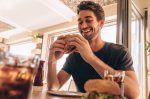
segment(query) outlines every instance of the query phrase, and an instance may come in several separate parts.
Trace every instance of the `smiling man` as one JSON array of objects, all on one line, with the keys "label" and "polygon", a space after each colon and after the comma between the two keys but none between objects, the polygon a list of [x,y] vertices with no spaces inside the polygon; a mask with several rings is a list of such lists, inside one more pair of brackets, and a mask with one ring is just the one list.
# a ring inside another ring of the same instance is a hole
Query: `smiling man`
[{"label": "smiling man", "polygon": [[[82,92],[89,91],[84,89],[84,85],[89,79],[91,83],[95,84],[95,79],[103,79],[104,77],[104,71],[107,70],[112,73],[114,73],[118,70],[121,71],[125,71],[126,76],[125,79],[125,96],[132,99],[136,99],[138,97],[139,93],[139,89],[137,79],[132,65],[133,65],[132,59],[130,54],[127,49],[121,45],[111,43],[103,41],[101,38],[101,30],[104,24],[105,20],[105,16],[103,8],[98,4],[91,1],[84,1],[79,4],[77,9],[78,19],[78,28],[81,35],[76,34],[72,35],[71,34],[67,40],[67,45],[69,46],[73,46],[76,48],[74,52],[70,53],[63,67],[59,72],[60,73],[56,74],[56,68],[57,60],[61,58],[64,55],[65,51],[64,51],[66,44],[66,40],[64,40],[64,36],[59,37],[51,46],[50,49],[49,61],[48,65],[48,86],[49,90],[58,90],[69,78],[72,74],[72,76],[79,91]],[[99,86],[104,86],[100,84],[99,84]]]}]

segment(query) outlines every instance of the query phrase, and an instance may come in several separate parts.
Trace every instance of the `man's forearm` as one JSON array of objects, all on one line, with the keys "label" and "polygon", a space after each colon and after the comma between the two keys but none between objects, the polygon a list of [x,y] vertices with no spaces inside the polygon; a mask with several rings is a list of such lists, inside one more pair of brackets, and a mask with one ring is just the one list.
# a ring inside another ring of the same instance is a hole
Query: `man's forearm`
[{"label": "man's forearm", "polygon": [[51,90],[58,90],[59,88],[59,84],[60,86],[59,81],[57,77],[56,68],[56,66],[57,62],[53,62],[49,61],[48,64],[48,73],[47,77],[48,83],[48,89]]},{"label": "man's forearm", "polygon": [[104,75],[104,70],[108,70],[109,72],[113,74],[114,72],[115,74],[115,70],[106,64],[104,62],[94,55],[95,56],[92,56],[88,62],[96,71],[103,79]]},{"label": "man's forearm", "polygon": [[124,92],[126,97],[130,99],[138,99],[139,95],[139,87],[136,81],[134,81],[136,80],[131,78],[131,77],[126,76],[125,78],[125,82],[124,80],[125,84],[124,87],[125,85],[124,89],[125,87]]}]

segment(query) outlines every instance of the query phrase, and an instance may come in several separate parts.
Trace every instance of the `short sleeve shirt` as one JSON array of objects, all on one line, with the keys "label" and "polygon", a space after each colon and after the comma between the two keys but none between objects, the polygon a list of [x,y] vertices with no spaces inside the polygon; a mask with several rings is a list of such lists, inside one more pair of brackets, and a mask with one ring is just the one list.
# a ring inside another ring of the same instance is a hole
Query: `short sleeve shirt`
[{"label": "short sleeve shirt", "polygon": [[[90,64],[86,63],[82,57],[81,57],[79,53],[73,52],[75,53],[71,53],[67,58],[65,63],[63,67],[63,70],[72,75],[73,78],[77,87],[80,92],[85,92],[84,87],[85,82],[90,79],[100,79],[102,78],[95,70]],[[100,59],[111,67],[116,70],[134,70],[132,66],[133,64],[133,62],[131,56],[126,48],[121,45],[110,43],[106,42],[103,48],[96,52],[93,53]]]}]

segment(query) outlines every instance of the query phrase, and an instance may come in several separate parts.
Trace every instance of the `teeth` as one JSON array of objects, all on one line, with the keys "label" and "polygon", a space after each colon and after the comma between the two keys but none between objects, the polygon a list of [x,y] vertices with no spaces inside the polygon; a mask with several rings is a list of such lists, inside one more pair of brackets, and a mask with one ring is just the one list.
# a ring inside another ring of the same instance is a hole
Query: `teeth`
[{"label": "teeth", "polygon": [[90,30],[82,30],[82,32],[90,32]]}]

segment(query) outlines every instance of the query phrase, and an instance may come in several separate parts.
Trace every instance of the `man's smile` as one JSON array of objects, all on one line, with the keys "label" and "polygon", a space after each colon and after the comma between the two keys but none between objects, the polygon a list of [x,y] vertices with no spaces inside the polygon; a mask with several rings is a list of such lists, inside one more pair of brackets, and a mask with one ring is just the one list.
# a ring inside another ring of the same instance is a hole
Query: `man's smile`
[{"label": "man's smile", "polygon": [[92,28],[87,28],[89,29],[82,29],[81,32],[83,35],[90,35],[92,32]]}]

